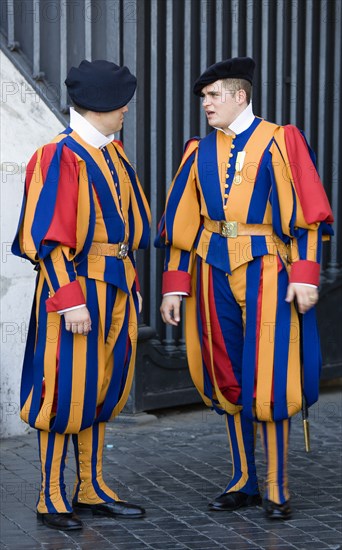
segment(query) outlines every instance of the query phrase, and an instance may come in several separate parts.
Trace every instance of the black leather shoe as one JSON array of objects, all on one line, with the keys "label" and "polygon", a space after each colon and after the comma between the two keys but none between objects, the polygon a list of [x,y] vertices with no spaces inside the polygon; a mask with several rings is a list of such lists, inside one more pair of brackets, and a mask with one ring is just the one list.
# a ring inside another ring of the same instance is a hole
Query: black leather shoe
[{"label": "black leather shoe", "polygon": [[87,504],[75,502],[73,504],[73,508],[76,512],[80,513],[85,512],[91,512],[93,516],[101,516],[119,518],[127,518],[131,519],[140,518],[145,516],[145,509],[137,505],[133,504],[123,501],[118,501],[111,503]]},{"label": "black leather shoe", "polygon": [[72,513],[41,513],[37,512],[37,519],[41,521],[45,525],[50,528],[65,531],[82,529],[83,525],[82,521],[78,518],[76,514]]},{"label": "black leather shoe", "polygon": [[280,519],[287,520],[292,518],[292,512],[289,501],[282,504],[278,504],[268,500],[264,498],[263,503],[263,507],[265,511],[267,519]]},{"label": "black leather shoe", "polygon": [[249,495],[245,493],[239,491],[237,492],[233,492],[225,493],[216,498],[215,498],[213,502],[209,503],[209,509],[212,511],[233,511],[243,507],[260,505],[262,501],[260,494],[254,495]]}]

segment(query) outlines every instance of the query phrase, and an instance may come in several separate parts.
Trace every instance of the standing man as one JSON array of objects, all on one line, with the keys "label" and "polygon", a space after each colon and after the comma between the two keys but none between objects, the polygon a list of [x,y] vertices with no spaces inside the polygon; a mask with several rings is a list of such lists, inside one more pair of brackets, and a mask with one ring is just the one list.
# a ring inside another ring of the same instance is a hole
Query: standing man
[{"label": "standing man", "polygon": [[[313,161],[313,155],[302,133],[293,126],[279,126],[254,116],[251,103],[252,82],[255,63],[251,58],[233,58],[211,65],[195,82],[193,92],[202,98],[202,105],[212,132],[203,139],[192,139],[186,145],[184,155],[169,192],[159,235],[165,239],[166,253],[161,312],[164,322],[175,326],[179,323],[181,295],[186,295],[186,332],[188,362],[193,380],[206,404],[225,416],[233,464],[233,474],[225,489],[209,506],[212,511],[235,510],[241,507],[257,505],[261,502],[254,458],[256,427],[258,422],[264,444],[267,466],[266,488],[263,502],[267,517],[287,519],[291,516],[287,478],[287,458],[290,417],[301,410],[303,393],[309,406],[317,400],[321,361],[314,307],[318,299],[319,269],[322,235],[331,233],[332,214]],[[298,312],[304,316],[301,329]],[[303,352],[303,365],[301,365],[301,345]]]},{"label": "standing man", "polygon": [[[126,403],[133,378],[137,339],[137,315],[141,305],[133,251],[148,246],[150,215],[148,204],[134,169],[125,155],[121,142],[114,140],[114,134],[121,130],[128,103],[135,93],[136,79],[128,69],[104,60],[90,62],[83,60],[78,68],[71,69],[65,82],[74,106],[70,112],[70,126],[51,142],[38,150],[28,164],[22,210],[13,249],[14,254],[30,259],[38,273],[22,375],[21,394],[21,418],[37,430],[42,474],[42,484],[37,506],[37,515],[47,527],[65,530],[82,529],[82,522],[74,512],[113,517],[142,517],[146,512],[139,506],[122,501],[104,482],[102,472],[102,457],[106,422],[117,416]],[[68,501],[63,476],[70,433],[73,441],[77,473],[72,502]]]}]

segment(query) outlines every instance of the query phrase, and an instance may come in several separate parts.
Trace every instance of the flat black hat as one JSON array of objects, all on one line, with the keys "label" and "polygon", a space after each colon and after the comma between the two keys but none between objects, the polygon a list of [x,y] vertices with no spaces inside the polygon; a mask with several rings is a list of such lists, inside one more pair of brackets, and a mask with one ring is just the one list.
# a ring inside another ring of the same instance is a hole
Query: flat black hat
[{"label": "flat black hat", "polygon": [[193,89],[193,93],[196,95],[200,95],[202,89],[206,86],[218,80],[230,78],[239,79],[244,79],[248,81],[252,84],[253,82],[253,76],[255,65],[254,59],[247,57],[236,57],[219,62],[212,65],[208,68],[202,74],[195,82]]},{"label": "flat black hat", "polygon": [[120,108],[126,105],[132,98],[135,92],[137,81],[135,76],[130,73],[129,69],[125,66],[121,67],[111,62],[104,60],[97,60],[90,62],[84,59],[80,64],[78,68],[72,67],[69,72],[65,81],[68,91],[70,97],[74,103],[85,109],[97,112],[109,112]]}]

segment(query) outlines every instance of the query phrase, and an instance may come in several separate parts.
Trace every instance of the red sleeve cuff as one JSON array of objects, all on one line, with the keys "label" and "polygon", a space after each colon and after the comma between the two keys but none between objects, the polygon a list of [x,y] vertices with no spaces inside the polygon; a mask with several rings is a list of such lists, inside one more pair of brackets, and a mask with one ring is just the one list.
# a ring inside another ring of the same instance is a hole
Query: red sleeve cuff
[{"label": "red sleeve cuff", "polygon": [[53,297],[48,298],[45,303],[46,303],[46,310],[49,314],[49,312],[54,312],[62,310],[79,305],[85,304],[86,302],[83,292],[80,285],[78,281],[74,281],[70,283],[59,288]]},{"label": "red sleeve cuff", "polygon": [[308,260],[300,260],[293,263],[291,267],[290,278],[290,283],[305,283],[314,285],[319,286],[320,272],[320,264],[316,262]]},{"label": "red sleeve cuff", "polygon": [[190,295],[191,293],[191,277],[189,273],[182,271],[168,271],[163,273],[162,294],[173,292],[184,292]]}]

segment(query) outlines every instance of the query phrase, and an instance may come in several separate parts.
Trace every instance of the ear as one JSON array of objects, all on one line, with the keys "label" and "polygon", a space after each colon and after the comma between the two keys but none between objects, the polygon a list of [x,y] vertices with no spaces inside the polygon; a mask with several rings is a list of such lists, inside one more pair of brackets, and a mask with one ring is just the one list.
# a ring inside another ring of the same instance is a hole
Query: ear
[{"label": "ear", "polygon": [[236,102],[240,105],[241,105],[245,102],[247,102],[247,96],[245,90],[241,89],[237,91],[235,95]]}]

